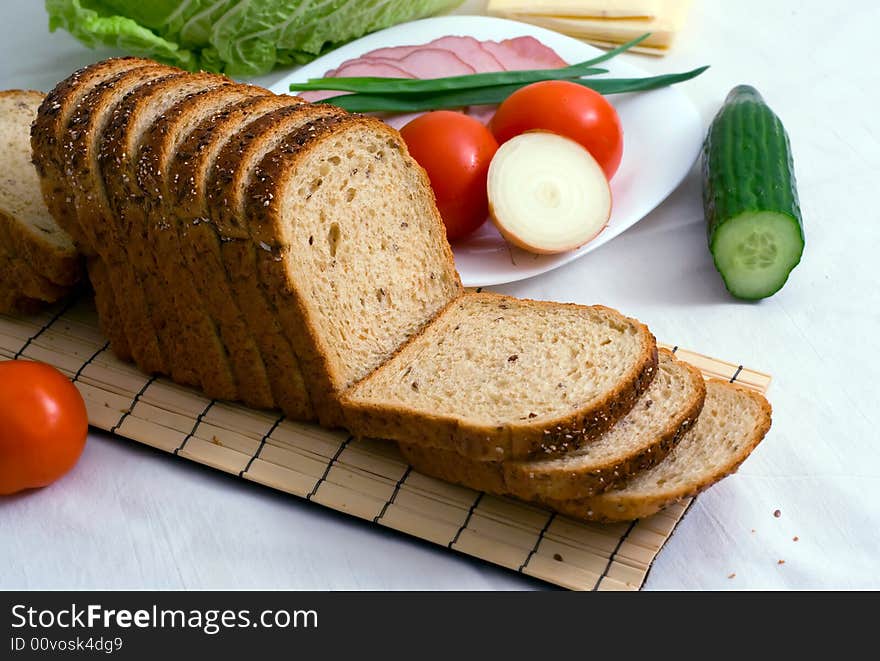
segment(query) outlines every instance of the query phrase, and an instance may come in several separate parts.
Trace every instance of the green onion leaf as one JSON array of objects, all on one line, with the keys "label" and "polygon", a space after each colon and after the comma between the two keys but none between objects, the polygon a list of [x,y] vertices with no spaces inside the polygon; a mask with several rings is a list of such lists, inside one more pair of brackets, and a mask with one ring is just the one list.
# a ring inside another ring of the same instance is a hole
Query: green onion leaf
[{"label": "green onion leaf", "polygon": [[[530,83],[519,83],[478,88],[466,88],[430,93],[416,94],[412,93],[398,94],[391,93],[379,94],[358,93],[336,96],[322,102],[335,105],[351,112],[415,112],[463,107],[474,105],[492,105],[501,103],[514,92]],[[687,72],[640,78],[611,78],[573,79],[569,81],[592,89],[604,95],[651,90],[660,88],[692,79],[704,72],[709,66],[704,66]]]}]

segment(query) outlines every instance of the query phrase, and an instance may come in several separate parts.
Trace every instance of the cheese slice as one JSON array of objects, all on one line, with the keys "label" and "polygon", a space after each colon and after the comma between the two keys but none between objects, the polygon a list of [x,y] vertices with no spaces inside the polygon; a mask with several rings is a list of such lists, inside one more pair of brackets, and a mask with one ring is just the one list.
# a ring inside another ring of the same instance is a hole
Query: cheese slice
[{"label": "cheese slice", "polygon": [[[635,53],[654,56],[661,56],[666,55],[669,51],[670,47],[645,46],[641,42],[639,45],[629,48],[626,53]],[[593,38],[583,39],[590,44],[603,49],[610,50],[621,45],[620,43],[600,40]]]},{"label": "cheese slice", "polygon": [[653,18],[659,14],[661,0],[489,0],[487,7],[489,13],[527,15],[578,17],[585,18]]},{"label": "cheese slice", "polygon": [[598,45],[621,44],[636,38],[646,33],[652,34],[633,51],[639,52],[661,52],[670,47],[677,33],[682,29],[692,0],[659,0],[660,12],[657,16],[647,19],[599,18],[584,18],[554,15],[512,14],[512,18],[579,38]]}]

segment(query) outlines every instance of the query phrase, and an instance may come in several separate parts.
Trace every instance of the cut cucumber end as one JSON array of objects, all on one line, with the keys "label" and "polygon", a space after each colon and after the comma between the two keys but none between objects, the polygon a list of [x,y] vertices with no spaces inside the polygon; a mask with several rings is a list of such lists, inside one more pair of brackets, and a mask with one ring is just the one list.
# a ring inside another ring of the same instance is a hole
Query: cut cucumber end
[{"label": "cut cucumber end", "polygon": [[710,246],[717,269],[721,275],[729,292],[736,297],[749,300],[757,300],[773,295],[782,288],[793,268],[799,263],[804,247],[804,240],[797,219],[783,213],[771,212],[745,212],[721,224],[713,235]]}]

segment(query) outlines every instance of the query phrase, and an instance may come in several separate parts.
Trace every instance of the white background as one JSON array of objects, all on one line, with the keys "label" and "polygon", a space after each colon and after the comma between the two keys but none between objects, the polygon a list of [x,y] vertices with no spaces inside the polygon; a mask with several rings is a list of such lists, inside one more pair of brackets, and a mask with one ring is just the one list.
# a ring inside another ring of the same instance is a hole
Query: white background
[{"label": "white background", "polygon": [[[550,274],[500,289],[515,295],[613,306],[648,323],[659,339],[772,373],[773,429],[739,473],[701,496],[653,566],[647,588],[880,588],[880,363],[877,345],[880,334],[880,131],[877,127],[880,5],[870,0],[830,2],[696,0],[685,30],[672,53],[663,59],[629,56],[638,65],[660,73],[711,64],[711,70],[684,88],[700,109],[706,126],[729,89],[740,82],[754,84],[786,123],[793,145],[807,237],[805,258],[782,293],[757,305],[734,302],[725,292],[707,253],[697,170],[663,205],[630,231],[585,258]],[[543,587],[532,580],[271,491],[96,432],[77,468],[50,488],[0,500],[0,588],[110,588],[517,589]],[[65,33],[47,34],[42,2],[0,2],[0,87],[48,89],[76,68],[110,53],[87,51]],[[467,2],[459,12],[478,12],[483,2]],[[259,81],[271,85],[280,73]]]}]

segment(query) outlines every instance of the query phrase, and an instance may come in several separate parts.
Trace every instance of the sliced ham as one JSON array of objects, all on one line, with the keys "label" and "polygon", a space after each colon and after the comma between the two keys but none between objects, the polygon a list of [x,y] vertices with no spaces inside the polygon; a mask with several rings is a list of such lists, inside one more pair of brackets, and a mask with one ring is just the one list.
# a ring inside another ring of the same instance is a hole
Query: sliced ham
[{"label": "sliced ham", "polygon": [[[328,71],[324,76],[325,78],[346,77],[377,77],[410,78],[416,77],[406,71],[389,63],[358,58],[345,63],[335,70]],[[318,102],[344,93],[339,91],[323,91],[308,91],[300,92],[299,96],[310,102]]]},{"label": "sliced ham", "polygon": [[373,55],[365,55],[342,64],[334,73],[333,77],[352,76],[349,72],[352,67],[363,67],[382,66],[403,71],[406,75],[384,74],[388,77],[400,77],[426,79],[460,75],[464,75],[476,73],[476,69],[465,62],[454,53],[445,49],[421,48],[396,59]]},{"label": "sliced ham", "polygon": [[501,42],[488,41],[482,42],[482,46],[494,56],[508,70],[552,69],[567,66],[566,62],[553,50],[532,37],[528,36],[505,40]]},{"label": "sliced ham", "polygon": [[[336,69],[327,72],[324,77],[381,77],[426,79],[497,71],[560,68],[568,65],[553,50],[532,37],[520,37],[499,42],[491,41],[480,42],[472,37],[458,36],[445,36],[423,45],[397,46],[373,50],[358,58],[346,61]],[[474,106],[463,110],[469,115],[486,124],[491,120],[496,106]],[[409,113],[396,115],[380,114],[381,118],[395,128],[400,128],[422,113]],[[302,98],[314,102],[343,94],[337,91],[310,91],[299,93]]]},{"label": "sliced ham", "polygon": [[339,66],[332,77],[336,78],[349,77],[378,77],[401,78],[412,78],[417,77],[408,71],[392,62],[376,60],[371,58],[360,58]]},{"label": "sliced ham", "polygon": [[448,50],[454,53],[462,60],[472,67],[478,73],[504,71],[505,69],[499,60],[482,46],[481,42],[472,37],[454,36],[446,36],[430,42],[430,46]]},{"label": "sliced ham", "polygon": [[422,46],[401,46],[378,49],[365,54],[365,57],[379,57],[394,60],[400,60],[422,49],[434,49],[447,50],[472,67],[476,73],[501,71],[505,70],[501,62],[493,55],[482,47],[482,43],[473,37],[461,36],[446,36],[434,40]]},{"label": "sliced ham", "polygon": [[470,36],[446,36],[434,40],[424,45],[412,45],[382,48],[366,53],[364,57],[379,57],[394,60],[399,60],[419,50],[428,48],[446,50],[451,52],[478,72],[504,71],[504,67],[494,56],[482,47],[481,42]]}]

